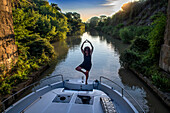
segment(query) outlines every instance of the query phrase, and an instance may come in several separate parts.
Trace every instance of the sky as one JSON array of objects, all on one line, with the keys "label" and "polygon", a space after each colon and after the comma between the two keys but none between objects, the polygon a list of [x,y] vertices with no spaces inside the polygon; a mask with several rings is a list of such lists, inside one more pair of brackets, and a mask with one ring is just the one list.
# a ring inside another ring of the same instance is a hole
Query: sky
[{"label": "sky", "polygon": [[59,5],[58,6],[61,8],[62,12],[76,12],[80,14],[81,16],[81,20],[82,18],[83,22],[85,22],[92,17],[97,16],[103,15],[110,16],[114,14],[116,12],[120,10],[122,5],[125,3],[132,1],[135,1],[133,0],[47,0],[51,3],[55,3]]}]

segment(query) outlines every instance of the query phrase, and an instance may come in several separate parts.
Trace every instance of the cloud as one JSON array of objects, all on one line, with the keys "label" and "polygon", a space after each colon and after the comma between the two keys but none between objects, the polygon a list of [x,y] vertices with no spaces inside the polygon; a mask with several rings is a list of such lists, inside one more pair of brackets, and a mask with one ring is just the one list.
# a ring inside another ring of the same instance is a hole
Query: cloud
[{"label": "cloud", "polygon": [[100,5],[104,6],[115,6],[114,2],[118,0],[106,0],[107,1],[103,4]]}]

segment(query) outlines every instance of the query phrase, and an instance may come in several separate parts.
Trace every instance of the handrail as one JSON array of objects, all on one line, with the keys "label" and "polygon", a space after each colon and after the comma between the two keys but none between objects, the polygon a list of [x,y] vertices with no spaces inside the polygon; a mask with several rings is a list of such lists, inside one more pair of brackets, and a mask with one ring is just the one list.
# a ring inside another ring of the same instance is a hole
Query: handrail
[{"label": "handrail", "polygon": [[53,78],[59,76],[61,76],[62,80],[63,83],[64,79],[62,74],[57,74],[59,75],[54,75],[43,79],[39,81],[33,83],[23,88],[17,92],[10,96],[8,98],[1,102],[3,109],[3,113],[5,110],[5,103],[4,105],[5,102],[13,97],[19,93],[23,91],[28,88],[29,88],[33,86],[34,92],[36,92],[35,87],[36,84],[39,83],[40,83],[48,79]]},{"label": "handrail", "polygon": [[139,103],[135,100],[133,96],[132,96],[122,87],[113,81],[106,77],[102,76],[100,76],[100,84],[101,82],[102,77],[103,78],[115,84],[119,87],[121,88],[122,92],[121,91],[122,95],[123,98],[123,91],[125,91],[136,103],[140,108],[141,109],[143,113],[145,113],[145,112]]}]

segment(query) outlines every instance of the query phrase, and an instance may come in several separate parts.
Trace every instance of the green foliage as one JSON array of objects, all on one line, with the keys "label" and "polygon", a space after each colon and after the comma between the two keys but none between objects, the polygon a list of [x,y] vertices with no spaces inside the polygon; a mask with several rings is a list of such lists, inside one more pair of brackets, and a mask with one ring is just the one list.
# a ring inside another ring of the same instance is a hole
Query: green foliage
[{"label": "green foliage", "polygon": [[125,27],[125,28],[120,29],[120,36],[121,40],[125,43],[130,43],[130,41],[134,39],[134,37],[133,33],[129,28]]},{"label": "green foliage", "polygon": [[36,24],[36,28],[35,28],[37,33],[39,33],[41,35],[47,35],[48,31],[49,33],[51,29],[51,25],[49,17],[48,19],[47,16],[40,16],[38,19],[38,20]]},{"label": "green foliage", "polygon": [[137,37],[141,36],[145,37],[143,36],[147,36],[150,30],[150,27],[146,26],[127,26],[129,27],[125,27],[121,29],[120,29],[119,33],[120,31],[120,35],[119,35],[123,42],[126,43],[131,43],[131,41]]},{"label": "green foliage", "polygon": [[9,94],[11,89],[11,86],[8,84],[4,82],[2,84],[1,82],[0,93],[4,95],[6,94]]},{"label": "green foliage", "polygon": [[103,32],[107,34],[115,37],[119,37],[119,32],[120,28],[121,28],[125,25],[123,24],[122,23],[115,26],[114,27],[110,25],[104,26],[104,22],[101,22],[101,20],[98,24],[98,26],[94,29],[96,29]]},{"label": "green foliage", "polygon": [[121,66],[128,67],[126,66],[131,66],[133,62],[134,64],[135,61],[139,61],[140,59],[140,57],[134,52],[130,50],[127,50],[121,54],[120,58],[120,62]]},{"label": "green foliage", "polygon": [[148,37],[150,41],[150,54],[153,59],[158,60],[159,60],[160,49],[162,44],[163,44],[163,39],[165,30],[166,20],[166,16],[163,14],[160,15],[160,16],[156,18],[154,22],[152,23],[152,27],[151,31],[148,36]]},{"label": "green foliage", "polygon": [[159,88],[160,88],[165,91],[170,91],[170,79],[165,77],[161,77],[163,76],[158,72],[156,72],[152,74],[152,78],[153,84],[154,84]]},{"label": "green foliage", "polygon": [[[39,34],[41,38],[45,38],[49,40],[50,41],[56,40],[63,39],[65,38],[68,31],[67,17],[64,16],[64,14],[60,13],[56,5],[53,5],[53,8],[51,5],[47,4],[43,4],[41,3],[42,1],[35,0],[33,1],[37,4],[31,5],[26,3],[30,3],[27,1],[22,1],[21,3],[22,8],[15,8],[13,9],[14,25],[15,35],[20,39],[24,38],[29,35],[31,34],[35,34],[35,33]],[[27,8],[31,8],[29,9],[27,11]]]},{"label": "green foliage", "polygon": [[111,31],[112,27],[113,26],[104,26],[102,29],[103,32],[108,34],[111,35],[112,29]]},{"label": "green foliage", "polygon": [[98,25],[99,19],[98,17],[92,17],[90,20],[89,26],[92,28],[94,28]]},{"label": "green foliage", "polygon": [[163,42],[164,33],[165,29],[166,21],[166,16],[163,14],[158,14],[160,15],[153,16],[155,20],[154,21],[150,27],[144,27],[136,28],[134,33],[133,33],[136,38],[131,45],[130,49],[126,50],[125,52],[121,54],[120,58],[120,62],[122,66],[132,68],[151,79],[153,83],[154,84],[159,88],[162,90],[169,91],[170,89],[170,79],[163,75],[160,70],[158,65],[160,52],[160,49]]},{"label": "green foliage", "polygon": [[124,28],[124,24],[121,23],[119,24],[114,27],[112,27],[112,28],[111,32],[112,30],[111,35],[115,37],[119,37],[119,31],[123,26]]},{"label": "green foliage", "polygon": [[27,47],[29,47],[28,52],[29,52],[31,56],[35,56],[38,57],[40,55],[44,52],[47,54],[45,55],[49,55],[47,56],[52,57],[54,55],[54,51],[53,47],[49,42],[47,39],[38,39],[36,40],[31,42],[27,44]]},{"label": "green foliage", "polygon": [[[15,66],[13,66],[10,72],[5,72],[5,67],[0,69],[0,92],[1,94],[5,94],[10,93],[11,88],[21,82],[28,79],[28,75],[32,73],[30,72],[37,71],[40,67],[40,66],[48,64],[50,60],[54,58],[55,54],[53,46],[50,43],[50,41],[54,41],[58,40],[65,39],[68,32],[77,32],[74,34],[80,34],[84,32],[85,26],[82,22],[80,18],[80,14],[76,13],[72,13],[73,19],[72,17],[70,18],[66,17],[62,12],[61,14],[61,9],[56,5],[58,4],[54,4],[48,5],[50,4],[46,1],[38,0],[20,0],[15,3],[17,1],[13,1],[13,22],[15,37],[15,42],[18,47],[19,57],[18,55],[18,60]],[[68,27],[71,26],[71,28]]]},{"label": "green foliage", "polygon": [[147,40],[143,38],[136,38],[133,42],[130,48],[130,49],[134,51],[143,52],[149,49],[149,44],[148,40]]},{"label": "green foliage", "polygon": [[82,22],[80,18],[80,14],[79,14],[75,12],[71,13],[73,12],[69,12],[64,15],[68,18],[67,23],[68,21],[68,26],[69,32],[66,34],[71,35],[82,35],[85,31],[85,24],[83,23]]}]

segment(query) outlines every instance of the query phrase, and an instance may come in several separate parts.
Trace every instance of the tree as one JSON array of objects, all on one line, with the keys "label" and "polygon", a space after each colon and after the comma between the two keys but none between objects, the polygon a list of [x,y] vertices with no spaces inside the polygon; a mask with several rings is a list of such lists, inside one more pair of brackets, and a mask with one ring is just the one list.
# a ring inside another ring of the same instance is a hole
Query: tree
[{"label": "tree", "polygon": [[107,17],[108,16],[102,15],[100,17],[100,21],[103,22]]},{"label": "tree", "polygon": [[51,2],[51,6],[55,8],[61,12],[61,10],[58,6],[58,4],[52,3]]},{"label": "tree", "polygon": [[89,23],[90,27],[92,27],[93,28],[97,26],[99,21],[99,18],[97,17],[92,17],[90,20],[90,25]]}]

